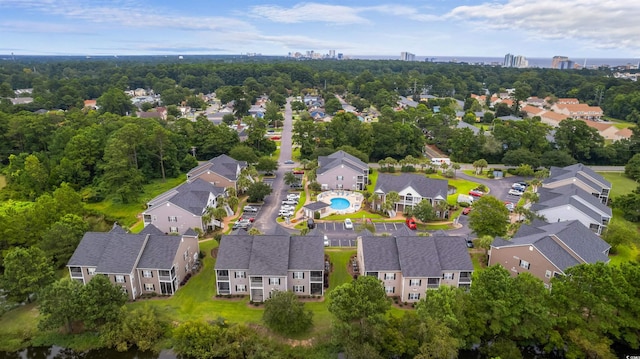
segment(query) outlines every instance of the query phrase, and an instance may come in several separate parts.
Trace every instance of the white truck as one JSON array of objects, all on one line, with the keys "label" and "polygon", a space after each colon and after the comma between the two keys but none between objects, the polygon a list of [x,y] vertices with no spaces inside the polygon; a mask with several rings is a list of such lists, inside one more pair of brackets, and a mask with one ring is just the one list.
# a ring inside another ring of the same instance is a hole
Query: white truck
[{"label": "white truck", "polygon": [[431,164],[438,166],[443,165],[441,164],[446,163],[447,165],[451,165],[451,160],[448,158],[431,158]]}]

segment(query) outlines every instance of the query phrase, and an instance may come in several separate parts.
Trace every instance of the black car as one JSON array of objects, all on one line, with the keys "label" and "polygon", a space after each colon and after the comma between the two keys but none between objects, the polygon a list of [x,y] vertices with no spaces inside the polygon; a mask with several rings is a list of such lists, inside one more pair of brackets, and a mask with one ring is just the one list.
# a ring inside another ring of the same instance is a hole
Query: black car
[{"label": "black car", "polygon": [[473,244],[472,240],[468,239],[466,241],[466,246],[469,248],[474,248],[474,244]]}]

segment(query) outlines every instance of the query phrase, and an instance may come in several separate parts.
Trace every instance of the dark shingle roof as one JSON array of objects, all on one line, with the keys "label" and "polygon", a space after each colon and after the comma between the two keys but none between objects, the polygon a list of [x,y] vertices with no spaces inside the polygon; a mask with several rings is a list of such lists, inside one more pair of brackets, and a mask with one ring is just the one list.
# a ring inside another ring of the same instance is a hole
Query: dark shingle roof
[{"label": "dark shingle roof", "polygon": [[153,224],[149,224],[143,228],[138,234],[142,234],[144,235],[148,234],[157,235],[164,235],[165,233],[163,232],[154,225]]},{"label": "dark shingle roof", "polygon": [[[590,230],[584,226],[577,220],[548,223],[544,223],[538,224],[535,231],[529,226],[522,226],[510,242],[497,238],[491,245],[495,247],[518,246],[532,245],[536,248],[559,268],[564,271],[568,267],[584,262],[588,263],[603,262],[608,262],[608,258],[606,253],[611,246]],[[567,251],[560,243],[569,248]]]},{"label": "dark shingle roof", "polygon": [[401,270],[404,277],[439,277],[441,274],[441,266],[438,252],[432,237],[397,237],[397,243],[398,253]]},{"label": "dark shingle roof", "polygon": [[238,161],[224,154],[210,160],[206,163],[199,166],[189,171],[187,175],[188,178],[199,175],[204,172],[209,171],[216,173],[221,176],[233,181],[237,180],[237,169],[239,165],[241,169],[248,166],[245,161]]},{"label": "dark shingle roof", "polygon": [[84,236],[68,263],[71,266],[95,266],[98,273],[118,273],[127,274],[132,272],[145,242],[146,235],[125,234],[110,232],[109,233],[93,232],[87,232]]},{"label": "dark shingle roof", "polygon": [[570,184],[556,188],[540,188],[538,192],[539,198],[538,202],[532,205],[531,209],[535,211],[570,204],[595,220],[599,223],[601,217],[612,218],[612,210],[597,198],[591,194],[574,184]]},{"label": "dark shingle roof", "polygon": [[356,157],[345,152],[341,150],[327,156],[318,156],[318,167],[316,171],[317,174],[321,174],[325,172],[338,166],[343,165],[347,166],[353,169],[358,172],[362,172],[368,168],[368,165]]},{"label": "dark shingle roof", "polygon": [[398,176],[394,175],[381,173],[378,177],[375,190],[377,192],[381,192],[386,194],[392,191],[400,192],[408,187],[413,188],[421,197],[434,199],[439,196],[445,199],[447,198],[448,188],[448,181],[444,180],[427,178],[423,175],[417,174],[402,174]]},{"label": "dark shingle roof", "polygon": [[290,241],[290,237],[280,236],[255,236],[253,242],[249,267],[249,275],[269,275],[286,276],[288,269],[288,264]]},{"label": "dark shingle roof", "polygon": [[304,206],[302,207],[304,208],[313,211],[319,210],[330,206],[331,205],[321,201],[316,201],[318,202],[312,202]]},{"label": "dark shingle roof", "polygon": [[211,183],[198,178],[193,181],[184,183],[159,195],[149,202],[152,206],[156,206],[166,200],[167,201],[193,214],[198,216],[202,215],[205,209],[208,205],[208,201],[211,194],[217,197],[225,193],[225,189],[221,187],[216,187]]},{"label": "dark shingle roof", "polygon": [[364,266],[366,271],[400,271],[400,265],[397,245],[394,237],[386,237],[363,237],[361,241],[364,261]]},{"label": "dark shingle roof", "polygon": [[435,243],[442,271],[443,270],[473,271],[474,267],[466,247],[466,238],[461,236],[444,236],[440,237],[428,237],[433,239]]},{"label": "dark shingle roof", "polygon": [[170,270],[172,266],[182,239],[180,236],[158,235],[150,235],[137,267],[143,269],[161,269]]},{"label": "dark shingle roof", "polygon": [[223,236],[221,239],[218,251],[218,256],[216,260],[215,269],[248,269],[250,261],[252,245],[253,245],[253,237],[246,235],[235,235],[233,236]]},{"label": "dark shingle roof", "polygon": [[580,163],[561,168],[552,166],[550,169],[550,176],[542,183],[550,183],[574,177],[582,181],[591,187],[600,191],[605,188],[607,189],[611,188],[611,183],[590,168]]},{"label": "dark shingle roof", "polygon": [[324,247],[322,237],[318,236],[314,237],[308,236],[292,236],[291,238],[289,250],[289,262],[288,269],[295,270],[315,270],[319,271],[324,269]]},{"label": "dark shingle roof", "polygon": [[126,234],[127,232],[125,229],[120,226],[119,226],[117,222],[116,221],[113,225],[111,231],[110,229],[110,233]]}]

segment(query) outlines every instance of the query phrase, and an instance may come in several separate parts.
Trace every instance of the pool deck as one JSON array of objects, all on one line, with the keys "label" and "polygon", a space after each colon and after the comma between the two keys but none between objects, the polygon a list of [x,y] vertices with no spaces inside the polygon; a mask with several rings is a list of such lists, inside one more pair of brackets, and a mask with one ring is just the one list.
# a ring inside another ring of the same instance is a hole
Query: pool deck
[{"label": "pool deck", "polygon": [[362,193],[345,190],[331,190],[323,192],[318,195],[316,200],[326,203],[330,205],[332,199],[337,198],[343,198],[349,200],[350,204],[349,208],[338,210],[331,208],[328,210],[333,211],[329,214],[341,214],[354,213],[360,210],[364,198]]}]

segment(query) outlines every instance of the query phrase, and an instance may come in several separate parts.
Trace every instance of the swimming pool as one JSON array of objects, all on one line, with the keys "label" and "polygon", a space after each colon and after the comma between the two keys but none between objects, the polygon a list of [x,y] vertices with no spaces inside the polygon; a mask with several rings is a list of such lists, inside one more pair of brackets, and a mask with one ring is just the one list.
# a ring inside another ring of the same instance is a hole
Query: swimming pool
[{"label": "swimming pool", "polygon": [[348,199],[340,197],[335,197],[330,200],[331,204],[330,207],[335,210],[342,210],[346,209],[350,207],[350,203]]}]

